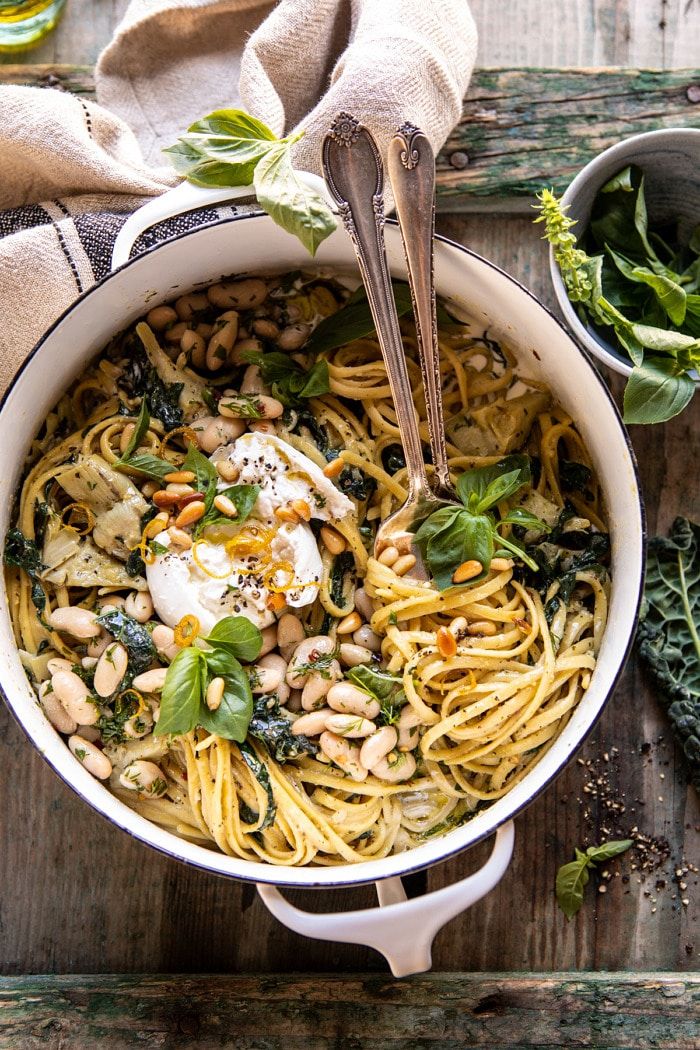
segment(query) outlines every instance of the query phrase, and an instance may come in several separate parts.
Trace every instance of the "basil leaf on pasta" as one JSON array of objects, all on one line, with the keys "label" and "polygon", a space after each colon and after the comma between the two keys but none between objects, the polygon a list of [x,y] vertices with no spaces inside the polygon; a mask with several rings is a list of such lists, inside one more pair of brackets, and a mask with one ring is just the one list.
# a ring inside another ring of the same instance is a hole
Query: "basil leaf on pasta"
[{"label": "basil leaf on pasta", "polygon": [[203,695],[202,671],[206,668],[204,654],[196,647],[190,646],[180,651],[167,669],[165,683],[162,691],[159,719],[154,730],[154,735],[161,736],[170,734],[178,735],[190,732],[196,726]]},{"label": "basil leaf on pasta", "polygon": [[262,644],[262,636],[260,631],[256,626],[243,616],[228,616],[218,622],[207,637],[202,639],[214,649],[224,649],[237,659],[247,663],[254,661],[259,655]]}]

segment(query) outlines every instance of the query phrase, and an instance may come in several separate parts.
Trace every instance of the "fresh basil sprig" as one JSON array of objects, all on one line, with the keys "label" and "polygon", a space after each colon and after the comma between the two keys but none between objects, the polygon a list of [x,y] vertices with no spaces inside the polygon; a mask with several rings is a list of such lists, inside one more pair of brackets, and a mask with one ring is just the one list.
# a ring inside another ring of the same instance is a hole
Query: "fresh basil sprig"
[{"label": "fresh basil sprig", "polygon": [[[180,651],[168,668],[161,698],[160,715],[155,730],[155,735],[181,735],[189,732],[198,725],[221,737],[239,742],[244,741],[253,712],[252,694],[248,675],[240,661],[253,662],[259,654],[262,644],[262,637],[259,629],[243,617],[227,617],[217,623],[209,636],[201,640],[211,647],[205,650],[194,644]],[[214,712],[208,709],[205,700],[207,686],[213,677],[224,677],[225,686],[221,705]]]},{"label": "fresh basil sprig", "polygon": [[336,224],[333,214],[323,198],[303,182],[291,164],[291,148],[303,135],[304,131],[278,139],[268,126],[239,108],[214,111],[190,126],[174,145],[164,150],[178,173],[197,185],[211,187],[253,185],[260,205],[278,225],[298,237],[313,257],[320,243],[334,231]]},{"label": "fresh basil sprig", "polygon": [[273,396],[288,407],[298,406],[302,400],[323,395],[329,392],[330,385],[327,361],[320,358],[308,371],[286,353],[275,351],[262,354],[251,351],[242,353],[243,359],[258,366],[265,383],[271,386]]},{"label": "fresh basil sprig", "polygon": [[148,453],[137,453],[138,449],[149,428],[151,418],[146,399],[144,396],[136,424],[126,449],[121,456],[114,464],[115,469],[120,470],[128,468],[146,476],[152,480],[163,481],[164,477],[175,469],[172,463]]},{"label": "fresh basil sprig", "polygon": [[632,846],[632,840],[621,840],[609,842],[598,846],[591,846],[585,852],[575,848],[576,859],[560,867],[557,873],[555,887],[558,904],[569,920],[577,913],[583,904],[584,890],[590,878],[590,869],[596,865],[620,855]]},{"label": "fresh basil sprig", "polygon": [[237,516],[233,519],[221,513],[216,507],[212,505],[195,527],[195,537],[199,536],[206,527],[217,524],[242,525],[250,515],[256,502],[261,489],[260,485],[245,484],[232,486],[219,492],[219,494],[228,497],[237,509]]},{"label": "fresh basil sprig", "polygon": [[530,461],[527,455],[511,455],[491,466],[471,469],[460,476],[457,482],[457,493],[465,507],[444,506],[429,516],[416,531],[415,540],[437,588],[441,591],[453,586],[453,575],[458,566],[466,561],[475,560],[482,564],[484,572],[488,570],[493,557],[514,555],[536,572],[538,565],[515,540],[503,536],[497,531],[502,525],[511,524],[541,532],[549,531],[545,523],[522,507],[516,507],[498,519],[489,511],[499,503],[513,495],[531,480]]}]

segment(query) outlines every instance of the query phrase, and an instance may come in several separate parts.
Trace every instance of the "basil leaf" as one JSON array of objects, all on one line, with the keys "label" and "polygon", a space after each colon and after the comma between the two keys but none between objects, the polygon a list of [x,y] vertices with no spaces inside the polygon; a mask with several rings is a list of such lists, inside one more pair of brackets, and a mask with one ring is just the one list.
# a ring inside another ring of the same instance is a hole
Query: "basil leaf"
[{"label": "basil leaf", "polygon": [[234,657],[229,655],[228,671],[224,676],[225,686],[221,704],[215,711],[210,711],[202,697],[197,720],[205,729],[223,738],[240,742],[244,742],[253,711],[252,694],[248,676]]},{"label": "basil leaf", "polygon": [[268,770],[266,766],[259,759],[252,748],[246,743],[240,742],[239,749],[243,760],[266,792],[267,798],[267,807],[265,816],[258,830],[262,831],[274,822],[276,814],[276,807]]},{"label": "basil leaf", "polygon": [[588,858],[594,862],[599,863],[613,858],[621,854],[630,848],[634,844],[631,839],[623,840],[611,841],[598,846],[591,846],[585,851]]},{"label": "basil leaf", "polygon": [[198,185],[211,186],[235,186],[252,184],[256,164],[278,140],[265,124],[241,110],[218,110],[191,125],[185,135],[181,136],[177,143],[163,151],[168,155],[177,172]]},{"label": "basil leaf", "polygon": [[583,903],[584,890],[589,880],[589,869],[592,863],[588,857],[577,849],[575,860],[560,867],[557,873],[555,886],[557,902],[569,921],[579,911]]},{"label": "basil leaf", "polygon": [[501,518],[498,524],[514,524],[526,529],[536,530],[540,532],[550,533],[551,529],[546,523],[536,516],[522,507],[516,507],[509,511],[505,516]]},{"label": "basil leaf", "polygon": [[487,569],[493,556],[494,538],[493,522],[485,515],[474,515],[465,510],[457,514],[453,523],[430,538],[427,543],[424,558],[438,590],[444,590],[454,585],[452,578],[457,567],[465,561],[477,560]]},{"label": "basil leaf", "polygon": [[402,678],[377,669],[369,665],[358,665],[350,669],[346,674],[346,678],[375,698],[380,704],[380,712],[379,720],[386,725],[391,725],[398,721],[401,709],[407,702],[407,698],[403,686]]},{"label": "basil leaf", "polygon": [[323,198],[302,181],[292,166],[288,144],[280,142],[268,151],[258,162],[255,169],[253,182],[258,202],[277,224],[298,238],[313,257],[318,247],[337,227],[333,214]]},{"label": "basil leaf", "polygon": [[196,477],[195,483],[198,492],[204,493],[205,513],[211,508],[216,493],[219,476],[215,467],[208,458],[197,449],[194,444],[190,444],[182,469],[193,472]]},{"label": "basil leaf", "polygon": [[245,484],[233,486],[220,491],[218,495],[224,495],[232,501],[237,511],[237,517],[233,519],[223,514],[213,505],[195,527],[195,537],[199,536],[206,527],[215,524],[241,525],[247,520],[254,507],[261,489],[260,485],[251,485]]},{"label": "basil leaf", "polygon": [[251,363],[255,363],[260,369],[264,381],[271,386],[273,395],[288,407],[297,406],[304,399],[329,393],[330,387],[328,365],[326,359],[319,359],[308,372],[296,361],[287,354],[275,351],[263,354],[252,352],[244,354],[244,359]]},{"label": "basil leaf", "polygon": [[669,277],[655,273],[650,269],[641,265],[635,265],[606,245],[610,256],[620,272],[630,281],[643,284],[651,288],[661,306],[673,324],[682,326],[686,313],[686,294],[683,288]]},{"label": "basil leaf", "polygon": [[156,736],[185,734],[193,729],[197,723],[204,692],[203,680],[206,667],[204,655],[196,646],[190,646],[180,651],[169,666],[161,696],[160,715],[154,730]]},{"label": "basil leaf", "polygon": [[476,513],[482,513],[497,503],[511,495],[524,485],[529,483],[531,479],[530,458],[526,455],[513,455],[504,458],[494,465],[467,470],[457,479],[457,491],[462,502]]},{"label": "basil leaf", "polygon": [[127,467],[138,472],[155,481],[162,481],[166,475],[175,469],[172,463],[157,457],[149,453],[135,454],[127,461],[121,460],[114,464],[116,470],[121,470]]},{"label": "basil leaf", "polygon": [[260,630],[252,623],[243,616],[228,616],[218,622],[214,627],[209,636],[202,639],[214,649],[224,649],[237,659],[247,663],[254,661],[259,655],[262,644],[262,636]]},{"label": "basil leaf", "polygon": [[124,452],[120,458],[119,463],[127,462],[135,451],[139,446],[149,427],[150,423],[150,415],[145,397],[142,402],[140,412],[134,430],[127,446]]},{"label": "basil leaf", "polygon": [[[349,342],[375,334],[375,327],[364,286],[360,286],[339,310],[322,320],[316,327],[304,347],[304,352],[317,354],[335,349]],[[404,282],[392,281],[392,289],[398,315],[403,316],[412,310],[412,304],[409,286]]]},{"label": "basil leaf", "polygon": [[624,396],[624,422],[630,424],[643,424],[663,422],[679,414],[691,400],[695,391],[695,383],[687,374],[679,370],[679,366],[671,359],[655,357],[645,358],[643,365],[634,368],[626,386]]}]

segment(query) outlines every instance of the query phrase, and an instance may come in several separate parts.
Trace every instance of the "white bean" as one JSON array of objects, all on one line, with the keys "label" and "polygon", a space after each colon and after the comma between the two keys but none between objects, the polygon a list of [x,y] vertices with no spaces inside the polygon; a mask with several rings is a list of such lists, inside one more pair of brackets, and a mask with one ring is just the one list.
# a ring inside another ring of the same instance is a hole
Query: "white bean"
[{"label": "white bean", "polygon": [[197,434],[197,442],[202,451],[211,454],[219,447],[231,443],[245,431],[245,422],[240,419],[233,419],[218,415],[214,417],[204,417],[197,420],[194,429]]},{"label": "white bean", "polygon": [[67,712],[55,693],[50,681],[43,681],[39,688],[39,703],[49,721],[58,732],[65,734],[73,734],[77,727],[77,723]]},{"label": "white bean", "polygon": [[262,644],[259,656],[262,657],[273,651],[277,646],[277,624],[273,624],[262,630]]},{"label": "white bean", "polygon": [[75,732],[84,739],[92,743],[95,743],[101,739],[101,733],[94,725],[78,725]]},{"label": "white bean", "polygon": [[[254,694],[263,694],[275,692],[284,680],[284,671],[278,667],[274,666],[266,666],[261,662],[253,666],[254,678],[253,676],[253,683],[251,687]],[[267,660],[275,654],[270,654],[262,659]]]},{"label": "white bean", "polygon": [[[313,669],[313,665],[320,657],[330,655],[334,649],[334,642],[327,636],[314,636],[301,641],[297,647],[288,668],[286,677],[287,683],[291,688],[302,688]],[[298,674],[295,669],[303,665],[312,665]]]},{"label": "white bean", "polygon": [[162,691],[164,685],[167,672],[167,668],[155,668],[137,675],[133,680],[133,687],[138,691],[144,693],[153,693]]},{"label": "white bean", "polygon": [[152,762],[144,760],[137,760],[130,763],[119,776],[119,782],[125,788],[155,797],[161,797],[167,790],[167,783],[162,771],[159,766]]},{"label": "white bean", "polygon": [[312,674],[307,679],[303,687],[301,695],[301,706],[306,711],[312,711],[325,704],[325,697],[333,684],[333,680],[329,677],[327,678],[319,674]]},{"label": "white bean", "polygon": [[308,338],[311,329],[309,325],[305,324],[293,324],[283,329],[280,333],[277,339],[277,343],[280,349],[287,351],[297,350],[302,347]]},{"label": "white bean", "polygon": [[101,628],[97,621],[95,613],[83,608],[74,606],[55,608],[48,616],[48,621],[54,629],[68,633],[79,639],[93,638],[100,634]]},{"label": "white bean", "polygon": [[329,731],[346,738],[359,738],[368,737],[373,734],[376,729],[375,723],[361,716],[346,714],[334,713],[327,718],[326,727]]},{"label": "white bean", "polygon": [[289,711],[294,712],[300,711],[302,709],[301,698],[301,690],[290,690],[290,694],[285,706]]},{"label": "white bean", "polygon": [[323,732],[326,727],[326,719],[333,714],[332,709],[324,707],[317,710],[301,715],[294,723],[292,727],[292,735],[300,735],[315,736]]},{"label": "white bean", "polygon": [[229,309],[233,308],[247,310],[261,306],[267,296],[267,286],[264,281],[254,278],[249,278],[235,281],[223,281],[208,288],[207,293],[209,300],[213,305],[223,309]]},{"label": "white bean", "polygon": [[167,625],[159,624],[153,629],[152,636],[152,640],[159,654],[171,660],[176,656],[180,649],[175,642],[174,630]]},{"label": "white bean", "polygon": [[259,365],[251,364],[246,370],[241,381],[240,390],[240,394],[262,394],[269,395],[271,389],[264,383]]},{"label": "white bean", "polygon": [[92,775],[101,780],[107,780],[112,772],[112,764],[108,757],[97,747],[91,742],[78,735],[73,735],[69,738],[68,745],[72,753]]},{"label": "white bean", "polygon": [[126,673],[128,666],[128,654],[122,643],[114,642],[108,646],[100,657],[94,674],[94,689],[99,697],[109,697],[115,692]]},{"label": "white bean", "polygon": [[93,638],[88,641],[86,649],[87,655],[92,658],[99,658],[105,650],[112,640],[110,635],[106,632],[102,632],[99,637]]},{"label": "white bean", "polygon": [[382,640],[380,636],[375,633],[369,625],[365,624],[357,629],[353,634],[353,642],[360,647],[364,647],[374,652],[380,652]]},{"label": "white bean", "polygon": [[395,748],[397,741],[397,732],[394,726],[383,726],[365,740],[361,746],[360,755],[360,762],[366,769],[372,769]]},{"label": "white bean", "polygon": [[390,783],[402,782],[411,778],[416,771],[416,761],[412,754],[398,751],[392,751],[371,768],[372,774],[383,781]]},{"label": "white bean", "polygon": [[289,697],[290,692],[290,688],[287,684],[284,677],[287,669],[287,661],[277,653],[270,652],[261,657],[256,668],[262,668],[264,673],[263,678],[266,674],[269,680],[270,674],[279,674],[279,682],[273,687],[269,687],[264,690],[266,692],[275,692],[281,704],[285,703]]},{"label": "white bean", "polygon": [[369,622],[374,614],[374,608],[372,600],[364,588],[356,588],[354,595],[354,600],[356,609],[365,620]]},{"label": "white bean", "polygon": [[285,613],[279,620],[277,626],[277,644],[282,654],[286,659],[290,659],[293,652],[296,647],[305,637],[305,631],[303,625],[296,615],[289,613]]},{"label": "white bean", "polygon": [[126,600],[125,607],[125,611],[136,620],[140,623],[145,623],[153,616],[154,610],[153,602],[149,593],[134,591],[129,594]]},{"label": "white bean", "polygon": [[339,650],[340,659],[346,666],[351,667],[371,663],[372,659],[372,651],[366,647],[352,643],[341,643]]},{"label": "white bean", "polygon": [[319,742],[323,751],[333,762],[356,782],[362,782],[367,778],[368,772],[360,763],[360,752],[357,746],[327,730],[321,734]]},{"label": "white bean", "polygon": [[340,682],[333,685],[327,694],[327,703],[337,712],[359,715],[371,720],[379,716],[380,708],[378,701],[351,683],[347,682]]},{"label": "white bean", "polygon": [[98,721],[100,714],[97,706],[90,698],[90,692],[87,686],[78,675],[71,671],[58,671],[52,678],[51,683],[56,696],[71,718],[75,720],[76,724],[94,724]]},{"label": "white bean", "polygon": [[410,705],[407,705],[402,708],[398,723],[398,750],[402,752],[408,752],[413,750],[417,746],[419,739],[419,725],[422,723],[420,717]]},{"label": "white bean", "polygon": [[85,656],[80,661],[82,668],[86,670],[91,670],[95,668],[99,660],[95,657],[89,656]]},{"label": "white bean", "polygon": [[72,671],[73,667],[73,663],[70,660],[56,657],[57,658],[52,658],[47,661],[47,671],[52,675],[61,670],[68,671]]}]

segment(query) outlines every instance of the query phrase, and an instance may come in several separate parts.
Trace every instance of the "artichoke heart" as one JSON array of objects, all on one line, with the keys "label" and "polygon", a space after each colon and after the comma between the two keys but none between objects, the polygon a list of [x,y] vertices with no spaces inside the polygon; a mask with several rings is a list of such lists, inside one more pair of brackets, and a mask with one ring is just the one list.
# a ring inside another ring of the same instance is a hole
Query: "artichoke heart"
[{"label": "artichoke heart", "polygon": [[142,529],[141,520],[148,508],[147,502],[127,476],[116,471],[100,456],[93,454],[81,458],[57,474],[57,482],[74,500],[89,507],[96,519],[92,534],[93,542],[114,557],[126,561],[131,550],[140,542]]},{"label": "artichoke heart", "polygon": [[148,325],[142,322],[137,325],[136,330],[149,360],[162,382],[170,385],[177,384],[183,385],[178,400],[185,422],[190,422],[208,413],[205,398],[206,385],[190,370],[178,368],[160,346],[155,335]]},{"label": "artichoke heart", "polygon": [[538,390],[530,390],[514,398],[502,397],[473,409],[470,413],[455,417],[446,424],[447,438],[465,454],[483,456],[504,455],[522,447],[526,444],[536,417],[550,406],[551,399],[548,393]]},{"label": "artichoke heart", "polygon": [[89,536],[82,537],[74,530],[63,525],[58,515],[52,513],[46,527],[42,556],[42,560],[46,568],[40,573],[40,578],[48,583],[70,587],[88,588],[92,587],[129,588],[137,590],[146,590],[148,586],[143,576],[132,577],[128,574],[124,564],[97,546]]}]

